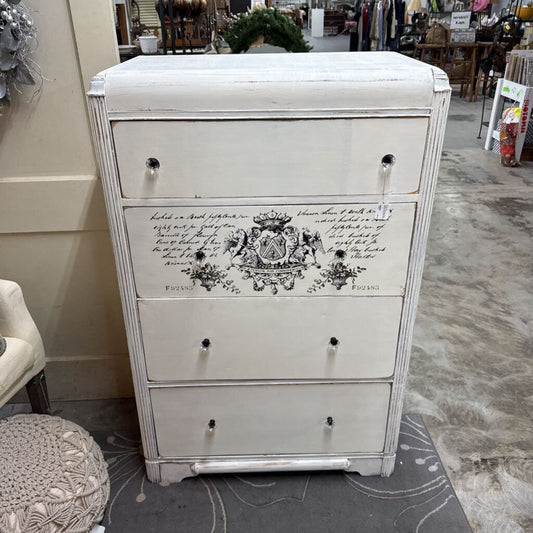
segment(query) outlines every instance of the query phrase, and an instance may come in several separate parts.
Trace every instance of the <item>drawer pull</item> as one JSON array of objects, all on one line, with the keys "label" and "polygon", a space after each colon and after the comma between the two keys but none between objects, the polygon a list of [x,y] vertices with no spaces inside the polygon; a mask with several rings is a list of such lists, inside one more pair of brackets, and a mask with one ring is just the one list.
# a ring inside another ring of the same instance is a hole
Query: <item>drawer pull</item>
[{"label": "drawer pull", "polygon": [[383,167],[387,168],[392,166],[395,164],[396,160],[395,156],[392,154],[387,154],[383,156],[381,163]]},{"label": "drawer pull", "polygon": [[327,350],[328,356],[334,356],[337,354],[340,343],[339,339],[335,337],[331,337],[329,341],[328,348]]},{"label": "drawer pull", "polygon": [[194,254],[196,268],[200,268],[206,256],[205,253],[201,249]]},{"label": "drawer pull", "polygon": [[157,172],[160,167],[160,163],[158,159],[156,158],[151,157],[146,160],[146,166],[149,171],[149,173],[151,178],[155,178],[157,176]]},{"label": "drawer pull", "polygon": [[154,171],[160,168],[160,163],[158,159],[157,158],[149,157],[146,162],[146,166],[149,170]]},{"label": "drawer pull", "polygon": [[215,429],[216,425],[216,421],[214,419],[210,419],[208,423],[208,429],[209,431],[213,431]]},{"label": "drawer pull", "polygon": [[211,342],[210,339],[206,338],[204,338],[201,342],[201,350],[207,352],[210,346],[211,346]]},{"label": "drawer pull", "polygon": [[328,428],[332,428],[334,424],[334,420],[333,417],[329,416],[326,419],[326,425]]}]

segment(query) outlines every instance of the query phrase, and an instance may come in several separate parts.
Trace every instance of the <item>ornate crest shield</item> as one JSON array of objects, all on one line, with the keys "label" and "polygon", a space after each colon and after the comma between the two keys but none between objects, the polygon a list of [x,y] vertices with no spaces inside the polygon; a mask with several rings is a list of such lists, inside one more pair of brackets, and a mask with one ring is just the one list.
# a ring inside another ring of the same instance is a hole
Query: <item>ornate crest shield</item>
[{"label": "ornate crest shield", "polygon": [[263,230],[258,238],[254,243],[254,247],[261,260],[265,263],[272,264],[278,264],[284,262],[288,256],[287,240],[284,235],[279,232],[268,230]]}]

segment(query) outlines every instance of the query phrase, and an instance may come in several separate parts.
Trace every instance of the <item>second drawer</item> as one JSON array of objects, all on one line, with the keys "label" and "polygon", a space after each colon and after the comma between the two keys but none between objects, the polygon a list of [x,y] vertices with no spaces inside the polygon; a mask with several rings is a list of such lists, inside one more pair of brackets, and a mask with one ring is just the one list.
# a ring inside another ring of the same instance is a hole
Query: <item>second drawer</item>
[{"label": "second drawer", "polygon": [[393,373],[402,304],[401,297],[317,297],[313,298],[250,298],[175,300],[139,300],[138,304],[143,334],[148,379],[154,381],[221,379],[225,380],[272,379],[338,379],[390,377]]}]

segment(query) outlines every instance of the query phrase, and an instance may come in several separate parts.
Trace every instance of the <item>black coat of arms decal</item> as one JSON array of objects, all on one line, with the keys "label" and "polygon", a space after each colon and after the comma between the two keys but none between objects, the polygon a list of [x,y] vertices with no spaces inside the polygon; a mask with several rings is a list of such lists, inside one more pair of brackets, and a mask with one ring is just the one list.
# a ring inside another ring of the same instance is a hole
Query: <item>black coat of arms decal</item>
[{"label": "black coat of arms decal", "polygon": [[[324,247],[319,232],[305,228],[301,230],[289,224],[293,218],[284,213],[272,211],[254,216],[255,226],[248,229],[237,228],[225,238],[222,254],[229,254],[231,264],[227,269],[236,268],[245,280],[252,279],[254,291],[263,291],[267,286],[275,296],[281,287],[287,291],[293,290],[296,279],[304,279],[304,271],[311,267],[322,268],[317,259],[317,253],[325,254]],[[183,271],[192,279],[193,283],[198,282],[209,291],[213,286],[218,285],[231,292],[240,292],[219,266],[206,261],[204,252],[200,250],[196,254],[195,265]],[[351,268],[345,264],[346,253],[339,249],[332,260],[307,291],[314,292],[324,287],[329,282],[339,290],[346,284],[349,278],[354,278],[365,269],[360,267]]]},{"label": "black coat of arms decal", "polygon": [[254,217],[255,226],[247,230],[241,229],[236,230],[226,238],[223,251],[231,255],[231,265],[243,273],[243,279],[253,279],[253,287],[255,291],[261,291],[268,286],[273,294],[277,294],[280,286],[287,290],[293,290],[296,278],[303,278],[303,271],[312,265],[320,268],[316,258],[317,251],[325,253],[319,232],[312,232],[306,228],[300,230],[289,224],[291,217],[285,214],[272,211]]}]

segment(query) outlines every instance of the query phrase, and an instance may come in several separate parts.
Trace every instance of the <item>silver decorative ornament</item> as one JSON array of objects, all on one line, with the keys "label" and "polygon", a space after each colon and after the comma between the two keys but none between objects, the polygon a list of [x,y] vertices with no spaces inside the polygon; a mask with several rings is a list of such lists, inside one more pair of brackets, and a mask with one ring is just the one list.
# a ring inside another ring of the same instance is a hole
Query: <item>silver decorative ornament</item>
[{"label": "silver decorative ornament", "polygon": [[0,14],[1,18],[5,20],[7,19],[8,13],[6,11],[2,11]]},{"label": "silver decorative ornament", "polygon": [[7,21],[9,22],[13,22],[13,16],[10,14],[8,14],[6,18]]},{"label": "silver decorative ornament", "polygon": [[13,29],[17,29],[18,27],[18,23],[14,22],[11,23],[11,28]]},{"label": "silver decorative ornament", "polygon": [[0,0],[0,7],[5,7],[7,5],[7,1],[5,0]]}]

